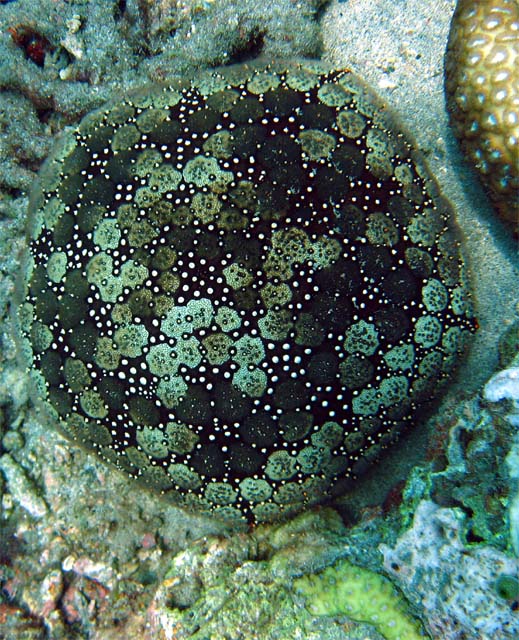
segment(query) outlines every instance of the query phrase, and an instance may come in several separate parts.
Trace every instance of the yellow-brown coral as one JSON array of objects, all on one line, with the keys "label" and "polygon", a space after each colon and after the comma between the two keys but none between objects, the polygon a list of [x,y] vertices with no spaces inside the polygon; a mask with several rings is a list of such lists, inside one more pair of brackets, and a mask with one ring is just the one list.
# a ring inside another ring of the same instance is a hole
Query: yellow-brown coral
[{"label": "yellow-brown coral", "polygon": [[519,2],[515,0],[459,0],[452,21],[445,61],[445,88],[452,126],[467,156],[480,173],[482,181],[487,188],[498,212],[504,218],[518,225],[519,215]]}]

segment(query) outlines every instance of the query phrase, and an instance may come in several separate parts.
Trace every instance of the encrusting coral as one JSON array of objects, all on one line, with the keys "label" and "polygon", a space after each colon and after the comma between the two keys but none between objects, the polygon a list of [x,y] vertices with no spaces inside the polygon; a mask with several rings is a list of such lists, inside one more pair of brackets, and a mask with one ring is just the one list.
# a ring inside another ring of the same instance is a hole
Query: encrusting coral
[{"label": "encrusting coral", "polygon": [[314,614],[331,616],[346,615],[355,621],[371,623],[387,640],[419,640],[426,637],[421,624],[407,610],[405,600],[387,578],[370,570],[353,565],[346,560],[340,560],[335,565],[328,567],[321,573],[302,577],[294,581],[295,590],[305,596],[307,609]]}]

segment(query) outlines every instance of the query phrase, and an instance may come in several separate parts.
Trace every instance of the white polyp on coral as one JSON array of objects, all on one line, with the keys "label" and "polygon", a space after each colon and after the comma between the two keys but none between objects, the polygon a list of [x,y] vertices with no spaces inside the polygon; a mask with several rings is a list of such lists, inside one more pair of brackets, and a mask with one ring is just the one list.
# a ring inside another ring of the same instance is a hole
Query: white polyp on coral
[{"label": "white polyp on coral", "polygon": [[515,555],[519,558],[519,491],[517,491],[514,498],[511,501],[509,508],[509,518],[510,534],[511,540]]},{"label": "white polyp on coral", "polygon": [[[495,403],[505,400],[510,400],[513,409],[505,417],[511,425],[519,428],[519,367],[511,367],[496,374],[488,381],[484,389],[484,398],[489,402]],[[506,459],[506,463],[511,483],[511,493],[508,508],[508,517],[511,543],[515,553],[519,558],[519,433],[517,433]]]},{"label": "white polyp on coral", "polygon": [[510,603],[499,596],[495,589],[495,581],[502,575],[516,575],[518,569],[517,560],[492,547],[468,547],[464,541],[465,516],[462,510],[453,508],[441,508],[431,501],[423,500],[416,509],[412,527],[401,536],[393,547],[383,544],[380,549],[384,557],[384,567],[409,598],[421,602],[433,637],[449,640],[492,638],[503,640],[516,640],[519,636],[519,620],[510,607]]},{"label": "white polyp on coral", "polygon": [[511,495],[509,500],[508,515],[511,544],[517,557],[519,557],[519,434],[516,434],[513,444],[505,460],[508,471],[511,484]]},{"label": "white polyp on coral", "polygon": [[511,400],[513,409],[506,417],[510,424],[519,427],[519,367],[512,367],[499,372],[492,377],[487,383],[484,388],[483,395],[488,402],[495,403],[505,400]]}]

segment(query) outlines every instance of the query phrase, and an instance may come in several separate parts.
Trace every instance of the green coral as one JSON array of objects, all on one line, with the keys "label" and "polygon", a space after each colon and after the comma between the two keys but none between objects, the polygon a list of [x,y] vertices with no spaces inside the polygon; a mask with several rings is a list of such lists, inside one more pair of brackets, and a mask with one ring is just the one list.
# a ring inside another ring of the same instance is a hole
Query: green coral
[{"label": "green coral", "polygon": [[408,612],[405,600],[388,579],[377,573],[354,565],[343,559],[318,574],[303,576],[294,582],[295,589],[306,598],[307,609],[315,615],[326,616],[346,615],[356,622],[370,623],[387,640],[419,640],[427,637],[420,622]]},{"label": "green coral", "polygon": [[515,600],[519,598],[519,580],[516,576],[508,575],[504,574],[504,575],[499,576],[495,583],[494,587],[496,592],[502,598],[508,600]]}]

